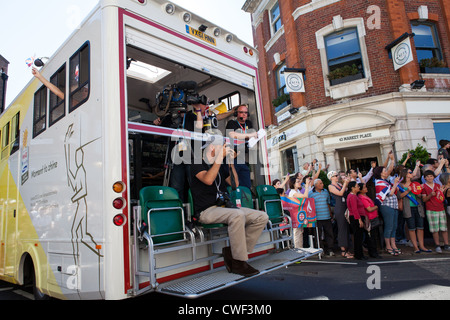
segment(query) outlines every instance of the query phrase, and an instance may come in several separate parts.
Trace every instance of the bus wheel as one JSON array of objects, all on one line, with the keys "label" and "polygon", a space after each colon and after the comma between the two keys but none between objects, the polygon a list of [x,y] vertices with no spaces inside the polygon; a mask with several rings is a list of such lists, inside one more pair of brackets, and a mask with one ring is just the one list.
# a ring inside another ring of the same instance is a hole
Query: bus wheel
[{"label": "bus wheel", "polygon": [[33,282],[32,283],[33,293],[35,300],[49,300],[49,296],[48,296],[40,291],[40,290],[37,286],[36,280],[36,276],[33,268],[32,278]]},{"label": "bus wheel", "polygon": [[24,270],[24,285],[27,286],[31,286],[32,288],[32,292],[34,296],[35,300],[48,300],[49,298],[50,297],[41,292],[37,286],[36,275],[36,274],[33,262],[30,256],[28,256],[25,261]]}]

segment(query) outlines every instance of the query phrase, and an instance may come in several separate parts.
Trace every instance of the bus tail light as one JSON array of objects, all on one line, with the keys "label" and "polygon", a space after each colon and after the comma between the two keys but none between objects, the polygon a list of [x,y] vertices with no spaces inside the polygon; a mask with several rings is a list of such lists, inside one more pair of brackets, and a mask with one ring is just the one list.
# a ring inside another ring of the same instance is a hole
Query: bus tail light
[{"label": "bus tail light", "polygon": [[113,203],[113,207],[116,209],[120,210],[124,208],[125,204],[125,199],[121,198],[118,198],[114,199]]},{"label": "bus tail light", "polygon": [[113,221],[114,225],[118,226],[119,227],[124,225],[126,221],[126,217],[122,214],[117,214],[119,215],[114,216]]}]

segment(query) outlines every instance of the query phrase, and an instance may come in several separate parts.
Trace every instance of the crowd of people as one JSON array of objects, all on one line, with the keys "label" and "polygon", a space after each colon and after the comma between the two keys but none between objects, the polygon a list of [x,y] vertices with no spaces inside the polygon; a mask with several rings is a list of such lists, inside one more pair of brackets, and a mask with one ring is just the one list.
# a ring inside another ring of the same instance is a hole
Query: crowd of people
[{"label": "crowd of people", "polygon": [[[282,196],[299,198],[313,198],[315,202],[317,225],[325,254],[334,256],[336,244],[342,257],[351,259],[366,260],[365,250],[371,258],[380,258],[380,249],[393,256],[399,256],[403,252],[397,247],[399,243],[412,246],[415,254],[450,251],[448,239],[448,222],[450,218],[450,182],[449,157],[450,141],[441,140],[437,158],[429,158],[424,165],[418,160],[413,167],[408,167],[410,153],[402,164],[395,164],[394,153],[390,152],[385,162],[379,166],[373,161],[370,170],[364,177],[358,170],[350,169],[346,171],[327,171],[328,188],[324,188],[324,182],[319,177],[320,168],[316,171],[317,165],[306,163],[302,169],[292,177],[288,174],[283,180],[275,179],[272,184]],[[303,230],[294,230],[295,247],[303,247]],[[432,235],[435,248],[426,248],[424,240],[426,231]]]}]

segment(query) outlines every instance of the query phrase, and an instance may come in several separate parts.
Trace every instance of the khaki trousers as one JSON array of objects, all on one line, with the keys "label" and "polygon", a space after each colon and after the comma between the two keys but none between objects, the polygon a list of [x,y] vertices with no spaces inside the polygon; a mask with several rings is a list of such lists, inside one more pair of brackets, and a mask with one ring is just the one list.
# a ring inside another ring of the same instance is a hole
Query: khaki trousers
[{"label": "khaki trousers", "polygon": [[268,217],[265,212],[247,208],[242,208],[236,209],[213,206],[201,212],[199,221],[204,224],[215,224],[220,223],[228,225],[228,232],[233,259],[243,261],[248,261],[248,253],[252,252],[263,230],[268,222]]}]

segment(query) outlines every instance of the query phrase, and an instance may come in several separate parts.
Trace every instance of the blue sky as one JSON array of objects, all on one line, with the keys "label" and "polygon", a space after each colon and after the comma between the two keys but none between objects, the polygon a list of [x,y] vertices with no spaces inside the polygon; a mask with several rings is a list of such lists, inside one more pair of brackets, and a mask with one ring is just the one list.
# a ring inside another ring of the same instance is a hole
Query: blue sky
[{"label": "blue sky", "polygon": [[[9,77],[6,99],[6,104],[9,105],[32,78],[31,69],[25,64],[25,60],[31,56],[42,57],[50,57],[62,44],[79,24],[97,4],[99,0],[35,0],[7,1],[3,0],[1,6],[0,28],[1,32],[0,43],[0,54],[10,62],[8,73]],[[246,0],[174,0],[172,2],[214,23],[231,32],[247,43],[253,44],[250,14],[241,10]]]}]

